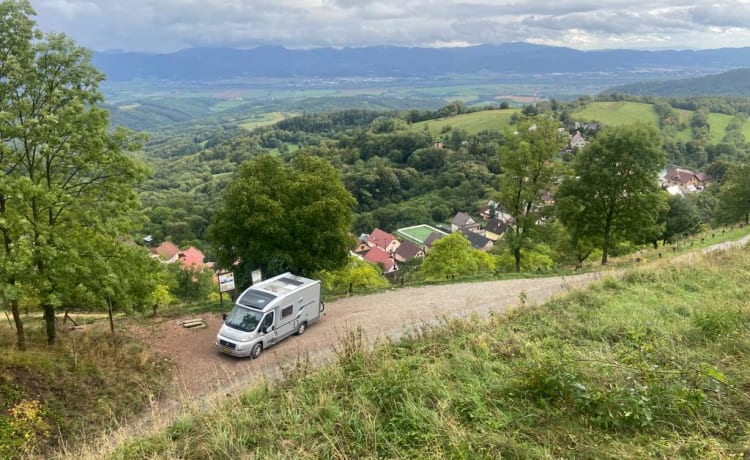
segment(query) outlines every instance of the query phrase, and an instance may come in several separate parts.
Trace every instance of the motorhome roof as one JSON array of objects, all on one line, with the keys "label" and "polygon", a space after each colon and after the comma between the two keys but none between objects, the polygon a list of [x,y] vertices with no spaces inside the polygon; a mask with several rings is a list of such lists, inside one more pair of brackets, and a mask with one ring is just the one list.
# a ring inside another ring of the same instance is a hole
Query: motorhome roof
[{"label": "motorhome roof", "polygon": [[284,294],[295,291],[301,286],[311,283],[313,280],[293,275],[290,273],[285,273],[283,274],[260,283],[253,288],[255,289],[259,289],[277,294]]}]

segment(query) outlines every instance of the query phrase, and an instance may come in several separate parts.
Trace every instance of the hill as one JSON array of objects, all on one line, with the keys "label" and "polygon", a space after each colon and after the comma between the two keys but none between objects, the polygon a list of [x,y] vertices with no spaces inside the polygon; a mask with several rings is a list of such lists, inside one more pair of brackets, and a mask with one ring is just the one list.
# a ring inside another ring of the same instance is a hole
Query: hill
[{"label": "hill", "polygon": [[515,114],[519,113],[521,109],[509,109],[507,110],[485,110],[464,114],[446,117],[414,123],[410,127],[410,131],[423,131],[427,129],[433,138],[439,138],[441,134],[445,132],[450,128],[455,128],[464,130],[470,135],[474,135],[486,130],[501,130],[510,125],[511,117]]},{"label": "hill", "polygon": [[692,78],[663,81],[654,81],[616,86],[606,91],[608,93],[623,93],[641,96],[674,97],[699,97],[714,96],[737,97],[750,97],[750,68],[741,68],[718,74]]},{"label": "hill", "polygon": [[[627,101],[609,101],[607,102],[593,102],[588,104],[582,109],[577,110],[571,113],[571,118],[583,120],[595,120],[607,125],[622,125],[631,124],[637,121],[645,121],[658,127],[659,122],[657,114],[653,109],[653,104],[647,103]],[[733,117],[729,115],[720,113],[709,113],[708,120],[710,130],[711,142],[716,143],[720,142],[726,134],[726,129]],[[681,122],[685,123],[686,127],[674,133],[677,139],[686,141],[690,139],[689,119],[693,112],[689,110],[676,110]],[[742,133],[746,138],[750,138],[750,122],[746,121],[742,127]]]},{"label": "hill", "polygon": [[743,66],[750,61],[750,48],[732,48],[692,51],[647,51],[625,50],[584,51],[568,48],[518,43],[486,45],[457,48],[410,48],[402,47],[324,48],[305,50],[292,50],[279,47],[261,47],[253,49],[211,48],[193,48],[167,54],[152,54],[121,52],[94,53],[93,63],[112,81],[159,80],[187,82],[266,77],[298,79],[348,77],[377,78],[430,77],[452,74],[511,73],[531,74],[535,73],[640,72],[690,71],[700,74],[718,72]]}]

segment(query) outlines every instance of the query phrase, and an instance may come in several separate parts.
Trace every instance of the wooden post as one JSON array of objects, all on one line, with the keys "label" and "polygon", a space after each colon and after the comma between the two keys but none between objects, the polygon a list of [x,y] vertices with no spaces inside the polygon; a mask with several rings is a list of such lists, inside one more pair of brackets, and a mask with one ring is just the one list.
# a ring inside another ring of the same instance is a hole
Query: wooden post
[{"label": "wooden post", "polygon": [[108,313],[111,333],[114,334],[115,332],[114,328],[113,315],[113,308],[110,296],[108,294],[107,298],[108,308]]}]

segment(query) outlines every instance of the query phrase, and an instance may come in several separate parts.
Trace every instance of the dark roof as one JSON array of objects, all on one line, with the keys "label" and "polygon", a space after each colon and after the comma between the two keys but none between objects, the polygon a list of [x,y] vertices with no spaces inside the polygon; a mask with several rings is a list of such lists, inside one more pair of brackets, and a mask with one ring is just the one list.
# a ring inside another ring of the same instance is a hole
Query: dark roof
[{"label": "dark roof", "polygon": [[508,224],[499,220],[494,218],[487,219],[485,230],[499,235],[505,232],[508,227]]},{"label": "dark roof", "polygon": [[437,232],[433,232],[425,239],[424,244],[427,247],[431,247],[434,242],[439,239],[446,235]]},{"label": "dark roof", "polygon": [[452,221],[452,224],[458,226],[458,227],[462,227],[473,222],[473,218],[469,215],[465,213],[461,212],[458,212],[455,216]]},{"label": "dark roof", "polygon": [[415,244],[408,240],[404,240],[400,245],[396,251],[396,254],[406,260],[416,257],[421,250],[421,248]]},{"label": "dark roof", "polygon": [[464,236],[468,238],[471,244],[474,249],[485,249],[489,243],[492,243],[492,241],[481,234],[470,231],[463,229],[459,230]]}]

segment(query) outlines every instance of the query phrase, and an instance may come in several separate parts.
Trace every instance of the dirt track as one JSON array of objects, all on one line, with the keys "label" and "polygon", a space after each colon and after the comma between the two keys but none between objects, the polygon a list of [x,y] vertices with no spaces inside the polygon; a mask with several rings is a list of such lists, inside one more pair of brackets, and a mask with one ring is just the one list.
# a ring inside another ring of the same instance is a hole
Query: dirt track
[{"label": "dirt track", "polygon": [[334,347],[345,332],[360,328],[369,343],[383,337],[395,337],[422,324],[444,318],[466,317],[472,314],[485,315],[492,311],[501,312],[520,305],[522,294],[527,305],[542,303],[554,295],[585,284],[600,278],[601,272],[565,277],[558,277],[459,284],[399,289],[371,295],[351,297],[328,303],[323,319],[309,328],[303,336],[290,338],[267,350],[256,360],[235,358],[218,353],[213,343],[222,321],[221,316],[213,314],[199,316],[208,324],[208,328],[195,330],[182,327],[176,319],[156,321],[152,326],[140,329],[135,333],[161,354],[171,357],[176,365],[174,380],[177,396],[189,400],[208,396],[214,392],[225,392],[228,388],[243,384],[258,375],[279,376],[282,366],[293,365],[298,357],[308,357],[315,361],[331,359],[334,355]]}]

